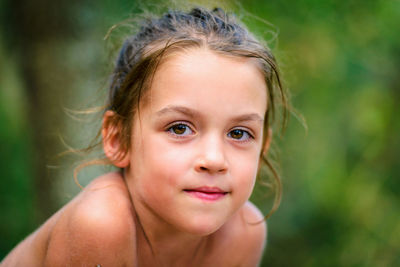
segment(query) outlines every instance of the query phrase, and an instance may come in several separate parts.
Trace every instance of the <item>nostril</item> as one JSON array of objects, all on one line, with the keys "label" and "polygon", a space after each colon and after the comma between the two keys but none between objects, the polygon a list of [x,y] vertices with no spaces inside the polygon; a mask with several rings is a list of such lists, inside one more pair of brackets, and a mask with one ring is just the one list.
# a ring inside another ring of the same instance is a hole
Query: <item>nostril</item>
[{"label": "nostril", "polygon": [[201,172],[219,173],[221,174],[227,171],[227,165],[226,167],[225,163],[212,161],[202,160],[197,162],[196,161],[195,167],[196,171]]},{"label": "nostril", "polygon": [[218,173],[223,174],[225,174],[227,171],[227,167],[226,169],[225,167],[220,169],[219,168]]}]

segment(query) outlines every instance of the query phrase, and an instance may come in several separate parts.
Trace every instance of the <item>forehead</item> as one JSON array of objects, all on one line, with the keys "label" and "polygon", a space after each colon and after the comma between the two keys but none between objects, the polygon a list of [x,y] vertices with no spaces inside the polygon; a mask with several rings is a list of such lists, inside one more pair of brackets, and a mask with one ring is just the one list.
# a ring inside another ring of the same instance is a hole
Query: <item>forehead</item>
[{"label": "forehead", "polygon": [[233,56],[228,55],[211,51],[205,48],[192,48],[173,53],[164,58],[157,70],[155,74],[149,91],[147,95],[147,102],[153,109],[163,105],[168,105],[170,101],[177,102],[174,104],[185,104],[195,108],[200,108],[209,107],[213,105],[225,105],[234,109],[253,109],[264,115],[267,107],[267,90],[265,80],[259,62],[255,59]]}]

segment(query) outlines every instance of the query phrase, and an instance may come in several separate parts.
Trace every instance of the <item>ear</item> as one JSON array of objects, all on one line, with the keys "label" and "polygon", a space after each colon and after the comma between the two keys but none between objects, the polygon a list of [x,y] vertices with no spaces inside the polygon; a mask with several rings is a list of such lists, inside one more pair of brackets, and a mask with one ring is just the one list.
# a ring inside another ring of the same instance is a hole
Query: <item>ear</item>
[{"label": "ear", "polygon": [[266,155],[267,154],[270,147],[273,131],[272,133],[272,128],[268,128],[266,140],[264,146],[262,150],[262,155]]},{"label": "ear", "polygon": [[129,164],[129,150],[121,159],[120,154],[120,140],[118,134],[120,130],[117,126],[109,121],[115,116],[115,112],[108,110],[110,111],[106,111],[103,117],[102,130],[103,149],[106,156],[116,167],[123,168],[127,167]]},{"label": "ear", "polygon": [[[260,159],[264,156],[266,156],[268,152],[271,143],[272,137],[272,129],[270,128],[268,128],[267,135],[265,142],[260,155]],[[262,160],[260,160],[258,166],[258,170],[260,170],[262,164]]]}]

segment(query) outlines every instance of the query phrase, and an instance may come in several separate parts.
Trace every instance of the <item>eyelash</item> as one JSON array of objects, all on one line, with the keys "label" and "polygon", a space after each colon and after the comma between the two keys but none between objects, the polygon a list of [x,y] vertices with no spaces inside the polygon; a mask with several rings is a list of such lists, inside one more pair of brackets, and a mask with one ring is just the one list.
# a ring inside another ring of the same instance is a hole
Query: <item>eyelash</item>
[{"label": "eyelash", "polygon": [[[194,132],[190,126],[186,123],[182,122],[176,122],[169,126],[165,131],[175,136],[180,138],[184,137],[188,135],[194,134]],[[248,131],[240,128],[235,128],[237,129],[233,129],[229,132],[228,132],[227,136],[239,142],[247,142],[251,139],[255,139],[253,135]],[[175,133],[174,128],[179,126],[183,126],[185,127],[184,132],[180,133]],[[241,131],[242,136],[239,138],[234,138],[231,134],[235,131]],[[185,134],[189,129],[190,133]],[[246,139],[242,139],[243,136],[246,136]]]},{"label": "eyelash", "polygon": [[[228,134],[228,138],[229,137],[235,140],[235,141],[242,142],[247,142],[251,140],[249,139],[254,139],[254,136],[248,131],[243,129],[237,128],[236,129],[232,129]],[[232,136],[232,132],[235,131],[241,131],[242,135],[242,137],[244,136],[248,136],[244,139],[240,138],[239,139],[237,138],[233,138]]]},{"label": "eyelash", "polygon": [[[193,134],[194,132],[190,126],[186,123],[182,122],[177,122],[175,123],[174,123],[167,128],[166,131],[173,135],[177,137],[184,137],[188,135]],[[185,127],[185,131],[181,134],[174,132],[174,127],[178,127],[176,126],[183,126]],[[188,134],[183,134],[188,130],[192,131]]]}]

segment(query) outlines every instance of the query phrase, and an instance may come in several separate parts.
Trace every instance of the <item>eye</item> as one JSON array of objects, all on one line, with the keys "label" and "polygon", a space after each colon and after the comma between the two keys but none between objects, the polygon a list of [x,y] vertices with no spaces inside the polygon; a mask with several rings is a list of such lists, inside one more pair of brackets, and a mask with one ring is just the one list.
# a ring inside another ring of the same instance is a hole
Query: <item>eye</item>
[{"label": "eye", "polygon": [[228,137],[229,137],[236,140],[241,141],[246,141],[252,138],[254,138],[248,131],[241,129],[234,129],[228,133]]},{"label": "eye", "polygon": [[187,125],[182,123],[177,123],[171,126],[167,129],[168,132],[174,135],[183,136],[189,135],[193,134],[193,130]]}]

